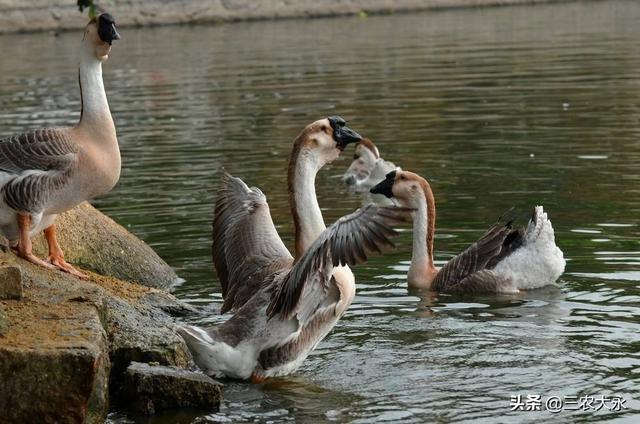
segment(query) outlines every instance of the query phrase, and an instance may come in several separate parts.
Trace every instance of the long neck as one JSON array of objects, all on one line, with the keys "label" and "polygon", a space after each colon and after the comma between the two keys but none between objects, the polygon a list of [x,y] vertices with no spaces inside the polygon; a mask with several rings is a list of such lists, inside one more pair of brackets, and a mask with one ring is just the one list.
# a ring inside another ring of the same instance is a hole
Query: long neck
[{"label": "long neck", "polygon": [[413,280],[420,285],[429,285],[437,272],[433,260],[433,248],[435,228],[435,204],[433,194],[427,181],[421,183],[424,195],[419,197],[417,210],[414,212],[413,227],[413,248],[411,264],[409,272],[409,281]]},{"label": "long neck", "polygon": [[326,228],[316,196],[315,185],[315,177],[321,166],[314,157],[301,147],[301,143],[296,143],[291,155],[288,176],[288,181],[291,213],[294,221],[295,237],[295,261],[299,259]]},{"label": "long neck", "polygon": [[115,135],[115,128],[109,107],[104,87],[102,76],[102,64],[91,53],[83,48],[82,51],[79,72],[79,79],[81,94],[82,107],[80,121],[77,126],[91,130],[96,131],[102,134]]}]

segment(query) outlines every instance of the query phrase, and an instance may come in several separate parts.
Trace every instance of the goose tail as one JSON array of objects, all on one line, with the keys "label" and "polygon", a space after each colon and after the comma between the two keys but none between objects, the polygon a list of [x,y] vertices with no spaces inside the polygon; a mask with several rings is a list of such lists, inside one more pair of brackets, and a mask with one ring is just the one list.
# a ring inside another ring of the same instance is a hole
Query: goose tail
[{"label": "goose tail", "polygon": [[555,243],[554,229],[543,206],[535,206],[530,220],[524,232],[521,246],[499,263],[494,270],[499,273],[509,277],[519,289],[532,289],[554,283],[564,271],[566,263],[562,252]]}]

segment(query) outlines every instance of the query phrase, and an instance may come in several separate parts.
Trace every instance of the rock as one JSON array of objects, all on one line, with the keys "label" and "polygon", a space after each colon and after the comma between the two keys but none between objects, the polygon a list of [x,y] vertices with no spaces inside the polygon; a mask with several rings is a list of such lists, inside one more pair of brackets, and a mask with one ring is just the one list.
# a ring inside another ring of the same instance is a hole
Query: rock
[{"label": "rock", "polygon": [[158,308],[172,316],[178,316],[180,317],[197,313],[200,311],[193,306],[182,301],[172,296],[167,296],[166,293],[160,292],[151,292],[142,299],[151,306]]},{"label": "rock", "polygon": [[96,310],[92,305],[75,305],[71,307],[68,303],[52,304],[24,300],[7,302],[6,312],[12,324],[0,340],[0,410],[2,414],[0,421],[20,423],[42,423],[65,422],[104,423],[108,406],[108,382],[110,365],[106,337]]},{"label": "rock", "polygon": [[[112,378],[114,382],[121,381],[122,375],[131,362],[156,362],[163,365],[170,365],[184,368],[191,364],[191,355],[182,338],[171,329],[171,321],[168,316],[161,311],[138,302],[135,308],[127,302],[116,298],[106,298],[104,322],[106,330],[109,335],[111,356],[113,364]],[[119,388],[114,386],[112,392],[117,395]]]},{"label": "rock", "polygon": [[[65,253],[65,259],[72,264],[76,264],[81,268],[93,271],[100,274],[138,283],[151,287],[165,288],[176,282],[178,278],[173,269],[156,254],[150,247],[107,216],[85,202],[70,211],[60,215],[56,221],[58,239]],[[47,253],[46,243],[43,236],[39,235],[34,241],[34,252],[41,257],[46,257]]]},{"label": "rock", "polygon": [[6,328],[0,336],[0,411],[12,410],[12,415],[6,417],[0,413],[0,422],[102,422],[106,419],[108,392],[118,392],[126,369],[131,361],[156,361],[163,364],[185,367],[191,364],[191,358],[183,339],[172,331],[172,319],[162,308],[181,310],[190,308],[165,291],[94,274],[89,274],[90,280],[82,280],[65,273],[31,264],[12,253],[0,251],[0,264],[21,268],[24,285],[23,299],[0,301],[4,312],[0,321]]},{"label": "rock", "polygon": [[23,290],[22,285],[22,278],[21,269],[16,266],[0,266],[0,299],[21,299]]},{"label": "rock", "polygon": [[125,375],[124,388],[125,398],[130,400],[129,408],[138,413],[149,415],[161,410],[177,408],[194,408],[206,410],[210,412],[217,412],[220,406],[222,391],[222,384],[203,374],[171,367],[161,366],[152,366],[148,364],[134,362],[128,368]]}]

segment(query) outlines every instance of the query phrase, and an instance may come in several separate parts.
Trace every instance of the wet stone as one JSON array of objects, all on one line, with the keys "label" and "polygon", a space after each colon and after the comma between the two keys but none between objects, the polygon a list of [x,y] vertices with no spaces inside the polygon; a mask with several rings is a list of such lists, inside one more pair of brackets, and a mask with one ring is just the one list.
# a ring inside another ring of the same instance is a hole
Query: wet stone
[{"label": "wet stone", "polygon": [[124,380],[122,398],[128,400],[128,408],[138,414],[150,415],[163,410],[178,408],[188,408],[201,409],[210,412],[218,412],[222,395],[222,384],[203,374],[173,367],[146,364],[137,362],[133,362],[127,369]]}]

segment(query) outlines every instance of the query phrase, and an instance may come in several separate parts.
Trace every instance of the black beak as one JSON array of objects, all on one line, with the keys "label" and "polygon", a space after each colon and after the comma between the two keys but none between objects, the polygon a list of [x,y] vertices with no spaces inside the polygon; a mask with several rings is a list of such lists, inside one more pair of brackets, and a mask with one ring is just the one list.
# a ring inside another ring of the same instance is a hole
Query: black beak
[{"label": "black beak", "polygon": [[359,142],[362,138],[358,133],[351,129],[345,126],[346,124],[345,120],[338,116],[333,116],[328,118],[330,124],[333,130],[333,139],[337,142],[337,146],[341,151],[344,150],[349,143],[354,143]]},{"label": "black beak", "polygon": [[372,188],[370,189],[370,193],[375,194],[383,194],[388,198],[392,198],[393,194],[392,189],[395,181],[396,175],[395,169],[387,174],[385,179]]},{"label": "black beak", "polygon": [[111,45],[114,40],[120,40],[121,37],[116,28],[116,24],[114,19],[111,15],[107,13],[102,13],[98,18],[98,34],[101,40]]}]

